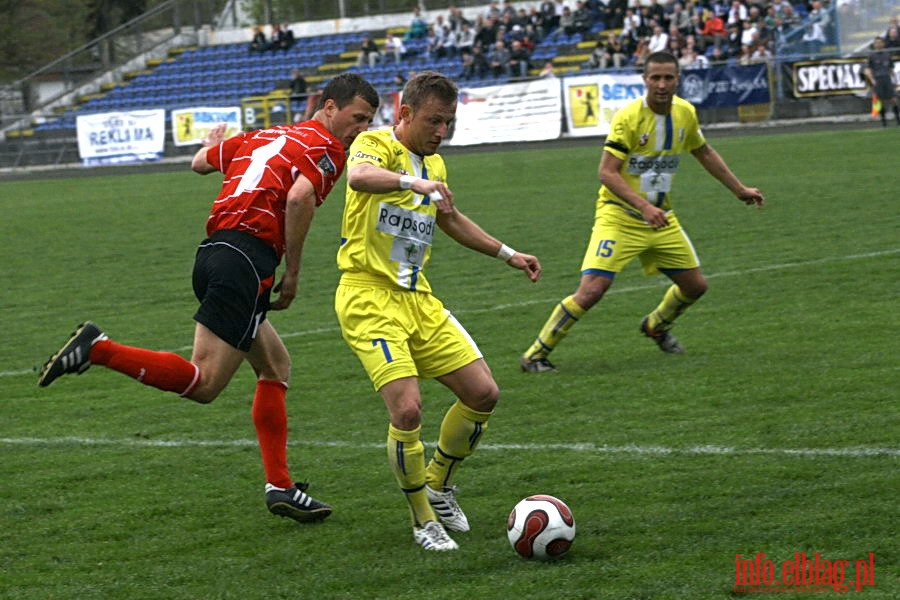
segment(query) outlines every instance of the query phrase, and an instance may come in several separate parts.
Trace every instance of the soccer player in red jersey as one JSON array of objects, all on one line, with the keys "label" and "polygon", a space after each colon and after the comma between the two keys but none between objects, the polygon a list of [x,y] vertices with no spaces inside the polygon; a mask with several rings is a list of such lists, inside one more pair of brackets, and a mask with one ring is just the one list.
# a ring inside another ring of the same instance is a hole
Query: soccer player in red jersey
[{"label": "soccer player in red jersey", "polygon": [[[287,418],[285,401],[290,371],[290,355],[278,334],[266,317],[267,310],[286,310],[296,297],[303,245],[316,207],[322,203],[344,170],[347,149],[358,134],[368,128],[380,100],[370,83],[354,74],[342,74],[329,81],[312,118],[304,122],[243,133],[224,140],[224,126],[216,127],[191,162],[196,173],[223,172],[224,181],[207,222],[207,237],[198,248],[193,273],[193,289],[201,305],[194,316],[196,323],[191,361],[176,354],[122,345],[113,341],[92,321],[81,324],[66,344],[44,364],[38,383],[43,388],[65,373],[83,373],[94,363],[124,373],[140,382],[205,404],[214,401],[246,359],[258,377],[252,410],[266,477],[266,502],[271,513],[301,521],[321,520],[329,515],[332,507],[306,494],[307,483],[294,483],[287,466]],[[275,270],[284,259],[284,270],[275,286]],[[270,302],[273,290],[279,296]]]}]

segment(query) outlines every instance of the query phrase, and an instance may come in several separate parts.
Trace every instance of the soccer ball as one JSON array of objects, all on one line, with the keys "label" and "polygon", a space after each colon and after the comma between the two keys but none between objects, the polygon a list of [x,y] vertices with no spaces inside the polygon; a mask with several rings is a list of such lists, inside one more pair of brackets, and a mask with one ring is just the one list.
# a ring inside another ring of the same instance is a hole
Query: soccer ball
[{"label": "soccer ball", "polygon": [[522,500],[514,507],[507,520],[507,528],[508,538],[514,550],[524,558],[545,561],[559,557],[568,552],[575,536],[576,530],[573,514],[569,507],[561,499],[548,495],[532,495]]}]

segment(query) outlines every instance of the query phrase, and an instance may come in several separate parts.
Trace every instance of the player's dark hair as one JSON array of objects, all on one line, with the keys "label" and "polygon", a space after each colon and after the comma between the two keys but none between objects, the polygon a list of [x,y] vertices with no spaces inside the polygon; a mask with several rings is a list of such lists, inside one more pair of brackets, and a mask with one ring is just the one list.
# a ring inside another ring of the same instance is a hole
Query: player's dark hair
[{"label": "player's dark hair", "polygon": [[351,103],[356,96],[360,97],[374,108],[379,106],[379,97],[377,92],[371,84],[360,76],[354,73],[343,73],[331,79],[325,87],[319,100],[316,110],[323,108],[326,101],[332,99],[340,110]]},{"label": "player's dark hair", "polygon": [[430,97],[435,97],[445,103],[449,104],[457,101],[458,95],[458,89],[455,83],[445,75],[432,71],[422,71],[411,78],[404,87],[402,97],[402,103],[408,105],[415,111],[424,105]]},{"label": "player's dark hair", "polygon": [[667,63],[675,65],[676,69],[676,73],[680,71],[680,66],[676,57],[670,53],[665,51],[658,51],[650,54],[645,60],[645,67],[651,63],[663,64],[667,64]]}]

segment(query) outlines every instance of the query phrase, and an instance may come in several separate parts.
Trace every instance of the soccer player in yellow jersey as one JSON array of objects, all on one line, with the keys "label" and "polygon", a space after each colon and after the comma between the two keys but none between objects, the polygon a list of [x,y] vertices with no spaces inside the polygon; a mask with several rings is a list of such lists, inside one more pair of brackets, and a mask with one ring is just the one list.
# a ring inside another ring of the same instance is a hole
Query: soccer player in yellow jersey
[{"label": "soccer player in yellow jersey", "polygon": [[676,59],[668,53],[658,51],[647,58],[643,75],[647,95],[627,105],[614,115],[599,167],[600,188],[591,238],[583,260],[580,283],[576,291],[558,304],[533,343],[520,358],[520,365],[525,372],[543,372],[556,370],[547,357],[578,320],[603,297],[618,273],[634,258],[639,257],[646,275],[661,272],[673,280],[660,304],[640,322],[640,332],[655,341],[663,352],[680,353],[685,350],[670,330],[676,318],[706,292],[707,284],[694,249],[671,207],[670,195],[682,152],[688,151],[744,204],[762,206],[765,200],[759,189],[746,187],[732,172],[722,158],[703,137],[694,106],[675,95],[679,79],[679,67]]},{"label": "soccer player in yellow jersey", "polygon": [[[459,547],[445,530],[468,531],[469,525],[456,500],[456,488],[450,484],[462,461],[471,455],[480,440],[499,395],[498,387],[475,342],[435,296],[425,275],[436,226],[461,245],[500,259],[537,282],[542,269],[536,257],[515,251],[492,237],[456,208],[442,157],[436,153],[455,116],[458,91],[456,85],[444,75],[425,71],[411,78],[404,89],[396,127],[362,133],[350,148],[348,160],[348,187],[342,225],[342,243],[336,260],[343,273],[336,293],[335,307],[345,341],[356,354],[385,403],[389,414],[387,445],[389,463],[411,511],[414,539],[428,551],[452,550]],[[434,378],[451,390],[458,399],[444,415],[434,456],[426,467],[424,447],[420,439],[422,415],[419,378]]]}]

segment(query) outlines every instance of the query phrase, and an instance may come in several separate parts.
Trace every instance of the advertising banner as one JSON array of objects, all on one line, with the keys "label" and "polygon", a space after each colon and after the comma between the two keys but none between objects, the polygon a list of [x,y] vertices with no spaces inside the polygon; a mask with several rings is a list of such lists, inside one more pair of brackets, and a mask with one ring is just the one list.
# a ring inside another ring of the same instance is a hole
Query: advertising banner
[{"label": "advertising banner", "polygon": [[241,131],[241,118],[240,107],[196,107],[174,110],[171,113],[173,143],[177,146],[200,144],[208,136],[210,129],[223,122],[226,126],[225,138],[233,136]]},{"label": "advertising banner", "polygon": [[598,74],[594,75],[566,77],[563,81],[563,94],[565,106],[565,116],[569,135],[575,137],[608,135],[611,118],[617,111],[631,101],[644,95],[645,87],[641,76],[637,74]]},{"label": "advertising banner", "polygon": [[451,138],[445,143],[457,146],[490,143],[532,141],[555,139],[561,135],[561,104],[558,78],[549,78],[520,83],[478,88],[461,88],[455,127]]},{"label": "advertising banner", "polygon": [[726,107],[769,103],[771,99],[767,64],[763,63],[757,64],[713,67],[704,69],[687,69],[682,72],[679,95],[699,108]]},{"label": "advertising banner", "polygon": [[165,132],[165,109],[160,109],[110,113],[78,116],[76,120],[76,127],[79,155],[86,166],[159,160],[163,152]]},{"label": "advertising banner", "polygon": [[[834,95],[845,95],[852,94],[860,96],[866,95],[869,89],[863,74],[867,62],[865,58],[833,59],[811,61],[803,61],[785,64],[782,72],[788,87],[795,98],[801,98]],[[894,55],[894,72],[897,77],[896,81],[900,82],[900,56]]]}]

